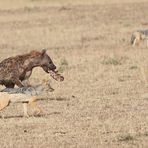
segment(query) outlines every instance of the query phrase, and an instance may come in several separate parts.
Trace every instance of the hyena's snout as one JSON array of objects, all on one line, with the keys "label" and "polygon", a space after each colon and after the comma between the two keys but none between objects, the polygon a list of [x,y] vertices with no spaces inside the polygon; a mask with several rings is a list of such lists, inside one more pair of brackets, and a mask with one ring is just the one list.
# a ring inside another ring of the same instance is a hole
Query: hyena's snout
[{"label": "hyena's snout", "polygon": [[53,63],[50,67],[51,70],[56,70],[56,67]]},{"label": "hyena's snout", "polygon": [[43,65],[42,67],[45,72],[49,73],[51,71],[55,71],[56,70],[56,66],[54,64],[50,63],[51,64]]}]

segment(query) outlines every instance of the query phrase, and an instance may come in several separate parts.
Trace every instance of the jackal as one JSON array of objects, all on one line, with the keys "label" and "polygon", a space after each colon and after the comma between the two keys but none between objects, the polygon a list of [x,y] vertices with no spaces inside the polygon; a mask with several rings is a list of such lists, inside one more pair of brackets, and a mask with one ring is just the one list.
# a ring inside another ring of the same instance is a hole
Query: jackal
[{"label": "jackal", "polygon": [[[29,117],[28,112],[28,108],[27,110],[28,105],[36,110],[37,114],[43,112],[41,108],[38,106],[37,101],[38,100],[42,100],[42,98],[45,98],[49,96],[49,92],[55,91],[54,90],[50,85],[49,81],[48,80],[44,80],[42,84],[33,87],[11,88],[6,88],[0,91],[0,110],[4,109],[5,107],[9,105],[9,103],[23,103],[24,112],[24,116],[27,117]],[[58,81],[63,81],[64,79],[64,77],[57,73],[52,72],[54,73],[52,73],[53,78],[57,80]]]},{"label": "jackal", "polygon": [[148,29],[146,30],[138,30],[132,33],[131,39],[131,43],[134,47],[137,43],[138,46],[141,40],[142,41],[146,40],[147,44],[147,48],[148,46]]},{"label": "jackal", "polygon": [[53,91],[55,89],[51,88],[50,84],[46,82],[46,83],[38,85],[33,87],[13,88],[6,88],[0,92],[0,110],[4,109],[7,106],[11,103],[21,103],[23,104],[24,114],[25,117],[29,117],[28,112],[28,106],[34,108],[37,113],[38,114],[42,112],[42,110],[37,103],[37,100],[41,100],[41,98],[49,95],[49,92]]}]

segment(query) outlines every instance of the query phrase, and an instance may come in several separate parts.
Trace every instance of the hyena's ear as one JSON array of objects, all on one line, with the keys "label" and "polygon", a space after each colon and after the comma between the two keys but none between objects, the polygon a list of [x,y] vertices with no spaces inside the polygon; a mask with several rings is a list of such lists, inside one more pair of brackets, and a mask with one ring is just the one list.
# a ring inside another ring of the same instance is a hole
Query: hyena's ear
[{"label": "hyena's ear", "polygon": [[41,53],[42,57],[45,53],[46,55],[46,49],[42,49]]}]

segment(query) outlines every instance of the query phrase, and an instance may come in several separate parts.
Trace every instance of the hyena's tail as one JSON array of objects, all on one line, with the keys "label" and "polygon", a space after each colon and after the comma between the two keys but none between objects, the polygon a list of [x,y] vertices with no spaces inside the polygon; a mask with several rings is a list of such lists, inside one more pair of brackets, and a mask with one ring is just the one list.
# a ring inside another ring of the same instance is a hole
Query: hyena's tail
[{"label": "hyena's tail", "polygon": [[136,37],[134,32],[131,37],[131,45],[134,45]]}]

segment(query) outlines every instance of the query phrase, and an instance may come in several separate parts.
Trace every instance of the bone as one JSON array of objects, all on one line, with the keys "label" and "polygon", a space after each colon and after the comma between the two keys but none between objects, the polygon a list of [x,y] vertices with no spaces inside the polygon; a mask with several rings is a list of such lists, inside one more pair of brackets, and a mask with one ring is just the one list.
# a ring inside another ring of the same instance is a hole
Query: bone
[{"label": "bone", "polygon": [[58,72],[50,71],[50,73],[51,77],[57,81],[61,81],[59,82],[64,81],[64,77],[59,74]]}]

